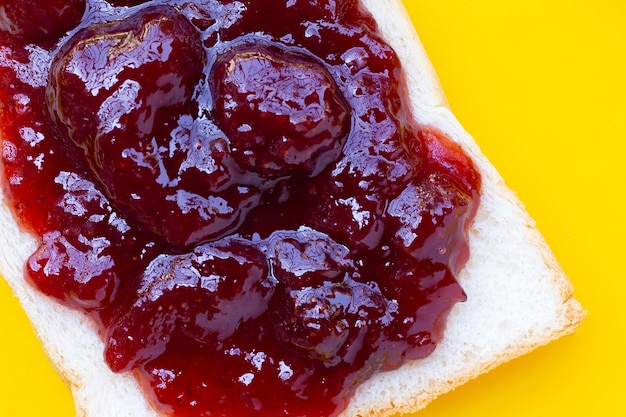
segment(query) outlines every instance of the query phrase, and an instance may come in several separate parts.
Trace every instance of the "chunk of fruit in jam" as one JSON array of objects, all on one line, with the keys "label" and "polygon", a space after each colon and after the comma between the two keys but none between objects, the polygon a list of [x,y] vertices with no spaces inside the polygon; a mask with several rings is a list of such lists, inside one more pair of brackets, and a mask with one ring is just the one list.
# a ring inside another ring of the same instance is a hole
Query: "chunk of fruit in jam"
[{"label": "chunk of fruit in jam", "polygon": [[358,356],[363,355],[363,348],[376,339],[384,321],[389,320],[387,309],[389,304],[375,284],[358,283],[348,276],[340,282],[326,282],[317,286],[297,288],[287,287],[273,299],[273,310],[277,317],[275,328],[278,340],[290,348],[299,350],[306,359],[318,361],[329,367],[338,365],[343,362],[350,364],[356,362]]},{"label": "chunk of fruit in jam", "polygon": [[379,246],[383,237],[386,227],[383,219],[385,210],[386,198],[378,193],[361,190],[354,192],[354,188],[346,187],[341,183],[337,186],[338,181],[329,181],[324,184],[316,185],[310,188],[306,199],[311,202],[307,209],[312,226],[323,230],[336,237],[342,242],[348,242],[356,248],[364,250],[372,250]]},{"label": "chunk of fruit in jam", "polygon": [[316,175],[339,157],[349,125],[349,111],[343,98],[339,94],[334,81],[322,64],[300,54],[283,50],[273,50],[258,47],[250,49],[241,48],[220,58],[213,71],[217,123],[231,139],[231,151],[240,165],[253,171],[272,176],[283,176],[296,173]]},{"label": "chunk of fruit in jam", "polygon": [[473,163],[469,156],[466,154],[459,144],[454,142],[446,136],[436,132],[431,129],[423,128],[418,131],[415,140],[419,140],[421,145],[425,150],[425,157],[430,167],[430,171],[437,171],[445,175],[459,191],[474,197],[477,193],[481,182],[480,174],[473,168]]},{"label": "chunk of fruit in jam", "polygon": [[380,343],[379,350],[385,352],[386,367],[400,366],[404,360],[413,360],[427,357],[432,353],[443,338],[443,333],[449,312],[456,303],[465,301],[467,296],[446,263],[427,260],[416,262],[415,259],[399,254],[388,259],[391,266],[384,269],[387,279],[381,287],[382,293],[388,298],[393,297],[397,307],[384,331],[385,337]]},{"label": "chunk of fruit in jam", "polygon": [[[57,204],[57,216],[64,220],[63,232],[54,230],[44,234],[39,248],[30,258],[27,265],[29,277],[40,289],[70,305],[88,310],[101,309],[112,303],[119,289],[123,273],[116,264],[116,246],[124,243],[126,256],[133,251],[133,242],[124,235],[131,229],[124,220],[116,216],[105,196],[97,190],[92,182],[67,172],[62,172],[55,179],[55,183],[61,186],[65,193],[63,197]],[[91,213],[88,219],[82,218],[85,213]]]},{"label": "chunk of fruit in jam", "polygon": [[375,339],[393,307],[383,296],[375,283],[357,282],[362,279],[346,247],[335,242],[327,236],[308,229],[302,229],[295,233],[277,232],[270,239],[268,254],[275,276],[278,281],[277,293],[272,300],[270,308],[275,319],[274,330],[280,343],[295,350],[308,359],[318,361],[328,367],[337,365],[343,362],[351,364],[361,352],[367,337]]},{"label": "chunk of fruit in jam", "polygon": [[471,196],[463,192],[444,174],[435,171],[422,181],[409,184],[398,197],[390,202],[388,209],[389,222],[394,233],[391,240],[395,245],[416,261],[430,260],[434,262],[442,262],[453,266],[456,274],[458,266],[465,263],[468,250],[466,242],[457,238],[458,230],[462,228],[474,211]]},{"label": "chunk of fruit in jam", "polygon": [[110,254],[110,243],[102,237],[90,238],[81,234],[69,233],[62,234],[55,231],[42,236],[42,242],[37,252],[32,255],[27,265],[30,278],[39,289],[70,305],[77,306],[86,310],[99,309],[111,303],[118,289],[120,279],[114,269],[114,261]]},{"label": "chunk of fruit in jam", "polygon": [[47,93],[50,112],[61,132],[77,145],[85,149],[91,166],[102,175],[111,163],[104,150],[120,141],[117,157],[127,147],[135,146],[132,140],[148,142],[155,137],[162,141],[169,138],[173,123],[182,115],[196,111],[191,97],[201,77],[204,66],[204,52],[200,45],[200,35],[185,17],[168,5],[141,11],[123,20],[97,24],[79,30],[58,52],[51,66],[51,75]]},{"label": "chunk of fruit in jam", "polygon": [[139,283],[130,308],[109,327],[105,356],[113,371],[128,371],[159,357],[166,351],[168,343],[175,338],[186,337],[216,348],[233,335],[241,324],[266,312],[268,302],[274,292],[274,281],[269,277],[265,257],[256,247],[235,241],[224,243],[201,245],[189,254],[159,256],[149,265]]},{"label": "chunk of fruit in jam", "polygon": [[345,274],[352,275],[356,273],[357,268],[352,258],[348,247],[336,242],[327,235],[305,226],[295,231],[280,231],[274,232],[263,246],[271,266],[273,274],[280,284],[288,288],[298,288],[321,285],[325,282],[341,282]]}]

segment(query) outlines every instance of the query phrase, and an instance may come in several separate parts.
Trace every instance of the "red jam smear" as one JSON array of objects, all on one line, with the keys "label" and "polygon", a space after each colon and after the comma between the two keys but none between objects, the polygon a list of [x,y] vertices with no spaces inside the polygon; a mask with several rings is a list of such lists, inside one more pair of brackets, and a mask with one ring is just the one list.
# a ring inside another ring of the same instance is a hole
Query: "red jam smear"
[{"label": "red jam smear", "polygon": [[374,374],[429,355],[442,338],[449,310],[466,297],[455,277],[469,257],[467,234],[479,202],[481,178],[462,149],[436,130],[416,125],[407,109],[399,59],[377,34],[375,21],[356,0],[140,1],[28,1],[0,5],[0,129],[5,193],[22,225],[40,237],[40,245],[27,262],[27,277],[39,290],[92,317],[105,343],[105,359],[114,372],[133,371],[156,409],[173,416],[334,416],[343,410],[358,385]]}]

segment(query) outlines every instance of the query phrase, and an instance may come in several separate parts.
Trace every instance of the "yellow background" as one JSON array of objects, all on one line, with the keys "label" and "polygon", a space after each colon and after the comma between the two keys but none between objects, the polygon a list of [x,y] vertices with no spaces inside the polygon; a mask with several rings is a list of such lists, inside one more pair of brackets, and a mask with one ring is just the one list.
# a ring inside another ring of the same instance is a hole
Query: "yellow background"
[{"label": "yellow background", "polygon": [[[526,205],[576,287],[576,294],[590,313],[576,333],[512,362],[444,396],[420,413],[420,417],[449,416],[603,416],[626,415],[626,411],[624,298],[626,294],[624,259],[626,174],[623,161],[626,151],[626,2],[622,0],[565,1],[405,0],[423,41],[438,72],[454,112]],[[0,288],[0,417],[43,416],[74,417],[72,397],[45,359],[16,300],[2,281]]]}]

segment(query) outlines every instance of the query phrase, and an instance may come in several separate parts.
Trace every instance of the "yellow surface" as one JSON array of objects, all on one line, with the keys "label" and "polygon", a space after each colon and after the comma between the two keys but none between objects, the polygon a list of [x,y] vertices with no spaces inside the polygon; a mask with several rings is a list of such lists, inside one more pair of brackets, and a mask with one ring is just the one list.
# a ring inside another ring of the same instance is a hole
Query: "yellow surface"
[{"label": "yellow surface", "polygon": [[[626,226],[624,218],[626,168],[622,160],[626,150],[626,4],[623,0],[561,1],[405,0],[442,82],[454,112],[526,204],[575,286],[576,294],[590,313],[576,333],[501,367],[443,397],[420,413],[420,417],[449,416],[605,416],[626,415],[624,309],[620,307],[626,292],[624,257]],[[0,417],[42,416],[67,417],[74,415],[70,393],[60,382],[45,359],[24,316],[5,284],[0,282],[0,370]]]}]

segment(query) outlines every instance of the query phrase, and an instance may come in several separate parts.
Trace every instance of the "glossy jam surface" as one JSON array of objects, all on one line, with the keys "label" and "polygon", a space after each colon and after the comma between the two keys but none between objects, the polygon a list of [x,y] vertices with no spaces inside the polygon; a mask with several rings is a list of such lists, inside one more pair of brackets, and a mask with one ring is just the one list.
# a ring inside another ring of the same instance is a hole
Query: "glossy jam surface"
[{"label": "glossy jam surface", "polygon": [[[441,339],[449,310],[466,296],[455,277],[469,256],[467,233],[478,204],[480,177],[460,147],[438,132],[413,122],[406,104],[401,69],[396,56],[377,34],[375,22],[356,0],[46,1],[26,1],[0,5],[0,131],[6,194],[20,222],[40,237],[40,246],[27,262],[27,276],[41,291],[92,317],[106,345],[104,355],[112,371],[134,371],[151,402],[162,412],[176,416],[334,416],[343,409],[358,385],[374,374],[429,355]],[[41,23],[28,25],[33,15]]]}]

